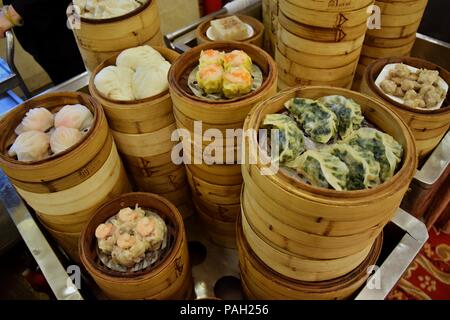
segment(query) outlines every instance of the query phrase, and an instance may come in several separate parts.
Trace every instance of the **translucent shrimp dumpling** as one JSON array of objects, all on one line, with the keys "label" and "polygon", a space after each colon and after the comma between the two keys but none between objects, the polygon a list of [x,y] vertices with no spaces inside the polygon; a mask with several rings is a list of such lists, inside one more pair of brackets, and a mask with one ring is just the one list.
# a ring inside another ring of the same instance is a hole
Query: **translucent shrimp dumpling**
[{"label": "translucent shrimp dumpling", "polygon": [[132,70],[136,72],[139,66],[148,65],[154,65],[158,66],[166,61],[164,58],[158,51],[147,45],[127,49],[121,52],[116,59],[116,64],[118,67],[127,68]]},{"label": "translucent shrimp dumpling", "polygon": [[28,111],[19,126],[15,130],[15,134],[19,135],[24,132],[31,131],[38,131],[45,132],[53,126],[54,120],[54,115],[50,111],[45,108],[33,108]]},{"label": "translucent shrimp dumpling", "polygon": [[83,138],[82,133],[78,129],[62,127],[57,127],[53,132],[50,137],[50,146],[53,153],[56,154],[60,153],[68,149],[77,143]]},{"label": "translucent shrimp dumpling", "polygon": [[77,103],[76,105],[66,105],[56,114],[55,119],[55,128],[63,127],[76,129],[79,130],[83,130],[92,126],[94,120],[93,115],[90,110],[86,107]]},{"label": "translucent shrimp dumpling", "polygon": [[132,86],[133,92],[135,99],[143,99],[157,95],[163,92],[168,89],[168,80],[167,78],[168,72],[171,66],[169,62],[165,61],[158,65],[148,64],[139,66],[133,76],[132,81]]},{"label": "translucent shrimp dumpling", "polygon": [[29,162],[42,160],[48,157],[49,141],[49,137],[46,133],[39,131],[28,131],[19,135],[16,139],[14,143],[8,151],[8,155],[12,157],[17,156],[18,161]]},{"label": "translucent shrimp dumpling", "polygon": [[111,99],[122,101],[130,101],[134,100],[134,97],[132,87],[132,80],[134,72],[133,70],[127,67],[115,66],[108,66],[100,71],[95,77],[94,84],[98,91],[104,96]]}]

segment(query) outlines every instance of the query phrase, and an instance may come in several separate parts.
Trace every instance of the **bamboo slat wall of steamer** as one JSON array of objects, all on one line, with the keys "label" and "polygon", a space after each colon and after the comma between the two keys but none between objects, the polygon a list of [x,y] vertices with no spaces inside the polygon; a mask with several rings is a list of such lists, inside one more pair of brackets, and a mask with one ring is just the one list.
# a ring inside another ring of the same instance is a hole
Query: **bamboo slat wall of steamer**
[{"label": "bamboo slat wall of steamer", "polygon": [[375,5],[381,9],[381,29],[368,28],[366,35],[355,77],[354,89],[358,91],[366,67],[372,62],[378,59],[406,56],[409,56],[416,38],[416,34],[427,5],[428,0],[376,0]]},{"label": "bamboo slat wall of steamer", "polygon": [[367,20],[369,16],[368,7],[373,4],[373,0],[318,0],[279,0],[278,21],[278,31],[275,58],[279,71],[279,88],[301,85],[328,85],[338,87],[350,88],[355,73],[367,28]]},{"label": "bamboo slat wall of steamer", "polygon": [[[186,171],[184,165],[177,165],[172,162],[171,152],[176,143],[171,140],[171,136],[176,127],[171,98],[168,89],[156,96],[134,101],[119,101],[106,98],[95,88],[94,81],[95,77],[103,68],[115,64],[118,54],[115,54],[97,67],[91,77],[90,84],[90,91],[93,97],[102,104],[109,123],[110,128],[129,175],[138,190],[158,194],[168,199],[177,206],[185,219],[191,215],[193,208],[187,181]],[[168,62],[173,63],[180,55],[174,51],[163,47],[154,47]]]},{"label": "bamboo slat wall of steamer", "polygon": [[278,17],[279,5],[278,0],[263,0],[263,5],[262,9],[263,13],[263,21],[265,28],[265,33],[264,46],[266,51],[273,57],[275,52],[277,39],[278,21]]}]

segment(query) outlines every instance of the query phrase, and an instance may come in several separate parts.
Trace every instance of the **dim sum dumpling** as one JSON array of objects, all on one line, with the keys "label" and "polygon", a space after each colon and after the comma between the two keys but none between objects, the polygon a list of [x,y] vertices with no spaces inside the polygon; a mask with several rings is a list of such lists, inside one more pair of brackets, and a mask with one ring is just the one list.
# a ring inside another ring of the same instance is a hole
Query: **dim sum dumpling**
[{"label": "dim sum dumpling", "polygon": [[93,115],[90,110],[86,107],[77,103],[76,105],[66,105],[56,114],[55,119],[55,128],[63,127],[76,129],[81,130],[91,127],[94,120]]},{"label": "dim sum dumpling", "polygon": [[376,186],[380,183],[379,172],[380,174],[380,164],[376,161],[372,152],[365,150],[357,146],[352,146],[341,143],[339,144],[335,144],[331,146],[323,148],[321,151],[329,153],[337,157],[346,164],[349,169],[347,188],[349,190],[359,190],[367,188],[372,188]]},{"label": "dim sum dumpling", "polygon": [[207,94],[221,92],[223,87],[223,75],[224,73],[222,65],[210,64],[208,65],[201,65],[196,75],[196,79],[200,88],[204,90]]},{"label": "dim sum dumpling", "polygon": [[165,61],[158,65],[148,64],[139,66],[133,76],[132,81],[132,88],[135,99],[143,99],[157,95],[163,92],[168,89],[168,80],[167,78],[168,72],[171,66],[169,62]]},{"label": "dim sum dumpling", "polygon": [[308,150],[290,164],[291,167],[297,170],[297,172],[307,179],[313,186],[325,188],[333,188],[338,191],[346,190],[349,171],[349,169],[346,164],[337,157],[322,151]]},{"label": "dim sum dumpling", "polygon": [[223,63],[224,53],[216,50],[210,49],[206,50],[202,50],[200,56],[199,60],[199,64],[200,68],[205,67],[203,66],[213,65],[222,66]]},{"label": "dim sum dumpling", "polygon": [[288,110],[302,126],[306,134],[311,137],[312,140],[319,143],[327,143],[336,135],[337,127],[337,119],[336,115],[322,104],[314,100],[299,98],[293,98],[285,103],[285,106]]},{"label": "dim sum dumpling", "polygon": [[263,124],[263,128],[278,129],[279,131],[279,157],[274,160],[283,164],[295,160],[304,150],[304,136],[302,131],[298,127],[295,121],[290,117],[286,115],[280,114],[270,114],[265,117]]},{"label": "dim sum dumpling", "polygon": [[360,106],[354,101],[342,96],[335,95],[331,96],[327,96],[323,97],[318,100],[320,102],[330,109],[336,114],[337,118],[337,129],[339,134],[342,139],[344,139],[348,136],[354,131],[360,128],[361,124],[364,119]]},{"label": "dim sum dumpling", "polygon": [[252,60],[248,54],[241,50],[233,50],[232,52],[225,54],[223,59],[224,63],[224,67],[226,71],[227,70],[231,68],[242,67],[246,69],[250,72],[251,72],[252,68]]},{"label": "dim sum dumpling", "polygon": [[58,127],[52,134],[50,138],[50,146],[53,153],[56,154],[60,153],[68,149],[77,143],[83,138],[82,133],[78,129],[62,127]]},{"label": "dim sum dumpling", "polygon": [[134,100],[134,97],[132,87],[132,80],[134,72],[132,69],[126,67],[114,66],[108,66],[100,71],[95,77],[94,84],[98,91],[103,95],[108,98],[116,100],[125,101],[130,101]]},{"label": "dim sum dumpling", "polygon": [[158,66],[166,61],[162,55],[158,51],[147,45],[146,45],[123,50],[118,56],[116,60],[116,65],[119,67],[128,68],[134,71],[137,71],[138,67],[145,65],[154,65]]},{"label": "dim sum dumpling", "polygon": [[19,126],[15,130],[15,134],[19,135],[24,132],[29,131],[38,131],[45,132],[53,126],[54,120],[54,115],[50,111],[45,108],[33,108],[28,111]]},{"label": "dim sum dumpling", "polygon": [[37,161],[45,159],[49,155],[48,151],[49,147],[49,137],[46,133],[39,131],[28,131],[19,135],[16,139],[14,143],[8,151],[8,155],[12,157],[17,156],[19,161],[28,162]]},{"label": "dim sum dumpling", "polygon": [[248,70],[243,67],[236,67],[234,68],[230,68],[226,70],[223,76],[223,92],[226,98],[231,98],[238,97],[251,92],[252,88],[252,75]]},{"label": "dim sum dumpling", "polygon": [[372,152],[380,165],[380,178],[383,183],[394,175],[397,165],[401,162],[403,151],[403,147],[391,136],[372,128],[360,128],[347,138],[344,142],[350,145],[356,145],[364,149]]}]

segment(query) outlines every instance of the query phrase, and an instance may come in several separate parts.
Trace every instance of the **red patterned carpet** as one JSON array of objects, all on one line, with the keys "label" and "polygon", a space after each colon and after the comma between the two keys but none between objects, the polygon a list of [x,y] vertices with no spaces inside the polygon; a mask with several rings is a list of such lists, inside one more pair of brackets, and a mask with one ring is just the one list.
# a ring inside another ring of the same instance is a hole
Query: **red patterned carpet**
[{"label": "red patterned carpet", "polygon": [[389,295],[387,299],[392,300],[450,300],[450,235],[433,229],[429,231],[430,237],[422,250],[394,289]]}]

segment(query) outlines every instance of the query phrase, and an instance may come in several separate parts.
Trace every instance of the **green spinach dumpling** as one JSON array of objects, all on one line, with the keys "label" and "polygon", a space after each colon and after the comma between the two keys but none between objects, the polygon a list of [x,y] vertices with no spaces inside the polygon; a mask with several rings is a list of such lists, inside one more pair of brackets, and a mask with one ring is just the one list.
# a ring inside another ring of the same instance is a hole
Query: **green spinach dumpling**
[{"label": "green spinach dumpling", "polygon": [[403,151],[402,146],[391,136],[372,128],[360,128],[348,137],[344,142],[352,146],[356,145],[362,148],[362,149],[371,151],[374,155],[375,159],[380,163],[380,178],[382,182],[384,182],[391,178],[394,174],[398,164],[401,162]]},{"label": "green spinach dumpling", "polygon": [[312,140],[319,143],[327,143],[335,136],[337,128],[337,119],[336,115],[322,104],[316,101],[309,99],[295,98],[285,103],[285,106],[289,111],[297,120],[302,126],[306,134],[311,137]]},{"label": "green spinach dumpling", "polygon": [[349,172],[347,165],[338,158],[326,152],[312,150],[308,150],[294,161],[287,165],[297,170],[297,172],[307,179],[313,186],[325,188],[333,188],[338,191],[346,190],[347,179]]},{"label": "green spinach dumpling", "polygon": [[274,160],[278,161],[282,164],[293,160],[299,156],[304,150],[304,137],[303,133],[299,128],[295,120],[288,116],[283,114],[270,114],[265,117],[263,124],[263,128],[278,129],[279,131],[279,158]]},{"label": "green spinach dumpling", "polygon": [[345,144],[335,144],[321,150],[331,154],[337,157],[346,164],[349,170],[347,185],[347,190],[359,190],[367,188],[372,188],[380,184],[380,180],[379,176],[380,172],[380,165],[375,159],[373,153],[370,151],[364,150],[356,145],[352,146]]},{"label": "green spinach dumpling", "polygon": [[354,131],[360,128],[361,124],[364,119],[361,110],[360,106],[354,101],[345,97],[336,95],[326,96],[319,99],[318,101],[333,111],[336,115],[338,120],[337,127],[338,132],[341,138],[344,139],[350,135]]}]

